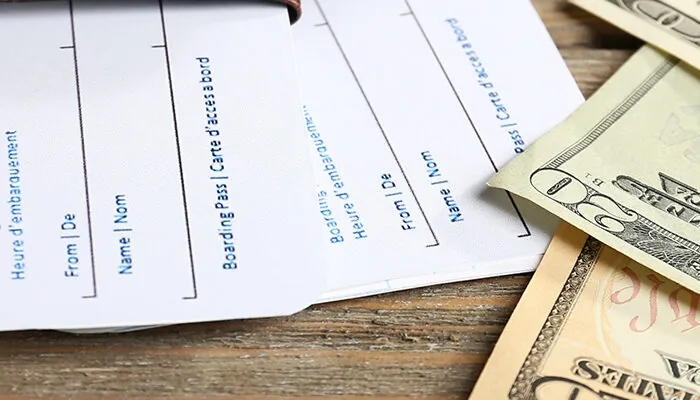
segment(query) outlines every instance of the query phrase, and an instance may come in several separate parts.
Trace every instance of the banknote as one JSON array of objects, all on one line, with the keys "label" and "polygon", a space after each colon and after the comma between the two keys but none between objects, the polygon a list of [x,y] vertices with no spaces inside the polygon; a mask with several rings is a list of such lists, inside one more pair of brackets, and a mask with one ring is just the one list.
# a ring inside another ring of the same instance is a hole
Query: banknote
[{"label": "banknote", "polygon": [[700,295],[648,269],[565,222],[559,229],[494,349],[471,394],[470,399],[550,400],[639,399],[674,400],[700,400],[700,314],[698,310]]},{"label": "banknote", "polygon": [[700,68],[700,3],[696,0],[570,0],[570,2],[588,11],[647,42],[672,54],[697,68]]},{"label": "banknote", "polygon": [[700,149],[700,79],[696,70],[672,56],[645,45],[605,84],[581,107],[507,165],[487,183],[491,186],[502,188],[532,201],[640,263],[700,293]]}]

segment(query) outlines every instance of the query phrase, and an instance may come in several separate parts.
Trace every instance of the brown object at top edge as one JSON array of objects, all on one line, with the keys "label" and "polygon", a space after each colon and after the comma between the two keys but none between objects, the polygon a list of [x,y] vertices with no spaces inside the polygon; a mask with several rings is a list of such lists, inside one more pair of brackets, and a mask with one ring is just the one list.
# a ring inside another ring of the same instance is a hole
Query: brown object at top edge
[{"label": "brown object at top edge", "polygon": [[286,4],[289,10],[290,22],[293,24],[299,20],[302,14],[301,0],[273,0],[276,1],[280,1]]}]

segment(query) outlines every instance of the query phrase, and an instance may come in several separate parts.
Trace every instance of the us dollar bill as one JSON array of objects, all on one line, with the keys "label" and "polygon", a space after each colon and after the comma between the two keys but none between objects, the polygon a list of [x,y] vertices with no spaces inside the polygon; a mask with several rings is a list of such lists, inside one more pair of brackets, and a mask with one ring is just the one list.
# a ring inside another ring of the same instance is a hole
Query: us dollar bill
[{"label": "us dollar bill", "polygon": [[604,85],[581,107],[562,123],[537,141],[527,150],[512,161],[487,183],[491,186],[502,188],[532,201],[647,267],[700,293],[700,139],[700,80],[696,71],[674,57],[645,45]]},{"label": "us dollar bill", "polygon": [[565,222],[559,229],[497,343],[471,394],[470,399],[548,400],[643,399],[670,400],[700,400],[700,313],[698,309],[700,295],[648,269]]},{"label": "us dollar bill", "polygon": [[700,68],[700,3],[696,0],[569,0],[574,4],[590,12],[647,42],[666,51],[683,60],[696,68]]}]

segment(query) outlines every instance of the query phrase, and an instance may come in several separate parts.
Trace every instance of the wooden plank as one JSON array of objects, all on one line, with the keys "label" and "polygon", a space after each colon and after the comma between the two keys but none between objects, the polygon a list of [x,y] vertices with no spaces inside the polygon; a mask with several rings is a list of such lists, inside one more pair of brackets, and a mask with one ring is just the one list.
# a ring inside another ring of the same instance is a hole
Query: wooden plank
[{"label": "wooden plank", "polygon": [[638,48],[627,50],[612,50],[568,48],[560,50],[580,89],[586,98],[590,97],[605,81],[611,77],[614,73],[634,52]]}]

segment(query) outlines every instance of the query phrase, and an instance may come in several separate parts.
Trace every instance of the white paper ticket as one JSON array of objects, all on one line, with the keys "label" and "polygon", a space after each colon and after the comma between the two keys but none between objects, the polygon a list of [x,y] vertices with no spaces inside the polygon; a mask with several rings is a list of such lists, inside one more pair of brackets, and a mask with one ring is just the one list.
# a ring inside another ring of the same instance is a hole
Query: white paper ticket
[{"label": "white paper ticket", "polygon": [[322,286],[320,230],[307,226],[317,216],[313,175],[301,112],[288,13],[284,6],[275,4],[207,3],[148,0],[116,2],[73,0],[0,5],[0,49],[5,59],[0,68],[0,129],[3,149],[0,174],[0,294],[6,300],[23,307],[5,307],[0,314],[0,329],[73,328],[186,322],[288,314],[305,307],[317,299]]},{"label": "white paper ticket", "polygon": [[324,240],[328,247],[328,281],[325,301],[442,282],[528,271],[536,267],[558,221],[506,192],[487,188],[485,182],[505,163],[522,152],[538,137],[561,121],[583,102],[583,97],[532,5],[526,0],[465,1],[459,0],[305,0],[303,16],[293,29],[305,107],[306,134],[312,150],[317,176],[318,224],[324,228]]}]

